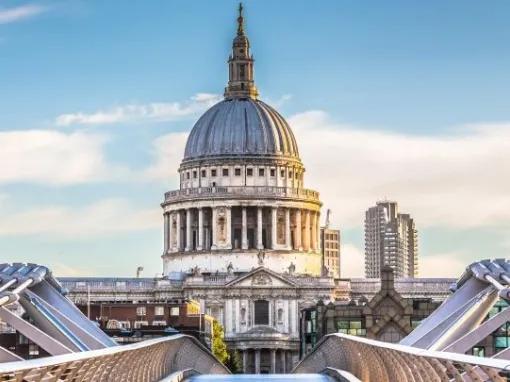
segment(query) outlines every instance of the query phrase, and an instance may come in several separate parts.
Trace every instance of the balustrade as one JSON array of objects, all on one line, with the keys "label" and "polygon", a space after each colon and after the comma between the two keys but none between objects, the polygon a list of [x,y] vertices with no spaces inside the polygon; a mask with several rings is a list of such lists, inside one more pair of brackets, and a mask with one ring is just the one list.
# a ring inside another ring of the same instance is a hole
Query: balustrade
[{"label": "balustrade", "polygon": [[219,186],[215,187],[207,187],[189,188],[170,191],[165,194],[165,202],[175,201],[188,198],[215,197],[220,197],[229,196],[233,197],[242,196],[262,196],[289,198],[289,197],[307,199],[318,202],[319,200],[319,193],[313,190],[301,188],[278,187],[266,186]]}]

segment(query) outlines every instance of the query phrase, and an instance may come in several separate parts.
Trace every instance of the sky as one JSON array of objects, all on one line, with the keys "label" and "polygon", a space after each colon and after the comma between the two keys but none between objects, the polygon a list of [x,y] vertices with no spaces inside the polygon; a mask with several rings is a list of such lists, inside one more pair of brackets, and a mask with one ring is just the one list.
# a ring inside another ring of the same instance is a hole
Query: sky
[{"label": "sky", "polygon": [[[435,1],[245,0],[246,28],[255,58],[256,82],[263,99],[277,108],[290,121],[306,168],[305,186],[320,191],[325,208],[332,209],[332,225],[342,230],[342,277],[363,275],[363,212],[380,199],[398,200],[401,211],[412,214],[419,230],[420,277],[457,277],[468,264],[482,258],[506,257],[510,248],[510,192],[510,23],[510,1]],[[143,276],[151,277],[162,273],[162,202],[164,192],[178,187],[177,170],[190,129],[201,114],[220,99],[227,80],[226,62],[235,32],[236,1],[149,1],[49,0],[40,2],[0,0],[0,262],[36,262],[51,267],[58,276],[134,276],[137,266],[144,266]]]}]

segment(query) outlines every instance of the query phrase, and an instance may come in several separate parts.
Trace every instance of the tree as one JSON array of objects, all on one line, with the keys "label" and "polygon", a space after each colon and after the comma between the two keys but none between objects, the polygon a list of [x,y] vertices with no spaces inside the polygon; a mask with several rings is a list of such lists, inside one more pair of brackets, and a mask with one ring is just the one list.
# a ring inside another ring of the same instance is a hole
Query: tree
[{"label": "tree", "polygon": [[241,358],[238,350],[228,350],[229,358],[226,364],[225,364],[233,374],[238,374],[243,372],[243,367]]},{"label": "tree", "polygon": [[214,355],[221,363],[226,364],[229,359],[229,354],[227,350],[227,347],[224,341],[224,330],[221,324],[220,325],[217,321],[213,321],[212,339],[212,343],[211,350]]}]

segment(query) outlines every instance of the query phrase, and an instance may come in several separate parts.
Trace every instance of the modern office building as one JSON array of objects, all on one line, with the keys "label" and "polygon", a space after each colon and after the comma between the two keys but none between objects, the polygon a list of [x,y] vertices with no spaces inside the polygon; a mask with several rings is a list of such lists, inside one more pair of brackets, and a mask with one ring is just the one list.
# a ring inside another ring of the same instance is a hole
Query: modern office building
[{"label": "modern office building", "polygon": [[415,277],[418,275],[418,241],[417,232],[414,221],[409,214],[399,213],[397,201],[379,201],[374,207],[370,207],[366,212],[365,217],[365,269],[366,277],[371,278],[375,278],[380,277],[382,268],[387,265],[394,269],[396,278]]},{"label": "modern office building", "polygon": [[322,260],[323,271],[323,275],[335,278],[341,278],[341,267],[340,263],[341,255],[341,248],[340,250],[341,239],[340,230],[330,228],[328,224],[327,226],[322,227],[320,232]]}]

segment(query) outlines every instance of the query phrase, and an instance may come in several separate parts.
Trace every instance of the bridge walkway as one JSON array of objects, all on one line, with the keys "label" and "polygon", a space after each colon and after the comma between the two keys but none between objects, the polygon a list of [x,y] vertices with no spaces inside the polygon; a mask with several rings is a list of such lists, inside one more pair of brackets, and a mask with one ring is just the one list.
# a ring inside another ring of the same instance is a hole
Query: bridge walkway
[{"label": "bridge walkway", "polygon": [[298,382],[333,382],[337,380],[327,375],[319,374],[240,374],[236,375],[198,375],[187,379],[183,382],[252,382],[256,381],[273,382],[291,382],[289,381]]}]

